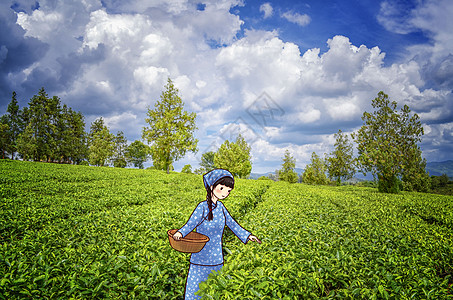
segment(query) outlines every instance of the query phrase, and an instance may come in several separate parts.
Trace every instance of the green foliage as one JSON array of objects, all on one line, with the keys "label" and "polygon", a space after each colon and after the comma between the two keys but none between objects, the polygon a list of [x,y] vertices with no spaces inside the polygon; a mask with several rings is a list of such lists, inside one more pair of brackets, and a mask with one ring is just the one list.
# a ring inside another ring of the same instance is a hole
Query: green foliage
[{"label": "green foliage", "polygon": [[[411,116],[409,107],[405,105],[398,114],[397,109],[397,103],[394,101],[390,102],[388,96],[381,91],[378,95],[372,102],[372,106],[376,110],[372,113],[365,112],[362,117],[364,124],[354,136],[358,146],[359,155],[358,160],[364,173],[371,172],[380,179],[379,190],[382,192],[393,193],[398,192],[400,188],[398,182],[401,177],[406,184],[404,187],[408,189],[425,190],[428,185],[422,181],[429,179],[425,172],[426,161],[421,158],[421,152],[417,144],[420,141],[423,134],[423,128],[417,114]],[[416,182],[412,182],[415,178]]]},{"label": "green foliage", "polygon": [[348,136],[344,134],[339,130],[335,135],[335,140],[334,150],[326,160],[326,164],[328,173],[331,180],[336,178],[337,185],[341,185],[341,180],[347,180],[352,178],[355,172],[355,160],[353,154],[353,147],[352,143],[348,140]]},{"label": "green foliage", "polygon": [[194,170],[194,174],[201,175],[205,174],[207,171],[203,168],[198,168]]},{"label": "green foliage", "polygon": [[200,167],[204,169],[205,172],[208,172],[216,168],[214,161],[215,157],[215,152],[211,151],[202,154],[201,160]]},{"label": "green foliage", "polygon": [[9,134],[8,129],[9,131],[9,126],[5,120],[2,120],[3,118],[1,119],[0,120],[0,151],[2,155],[3,160],[4,159],[8,152],[8,151],[7,147],[9,138],[8,139]]},{"label": "green foliage", "polygon": [[431,191],[434,193],[446,195],[453,195],[453,183],[447,175],[448,174],[443,174],[440,176],[431,176]]},{"label": "green foliage", "polygon": [[137,168],[142,169],[144,168],[144,164],[148,159],[150,151],[149,147],[138,140],[136,140],[129,145],[126,150],[125,156],[128,163],[133,165]]},{"label": "green foliage", "polygon": [[442,176],[431,176],[432,182],[432,186],[433,188],[444,187],[450,182],[449,177],[445,174],[440,175]]},{"label": "green foliage", "polygon": [[289,151],[290,150],[285,150],[285,155],[283,159],[282,169],[278,171],[278,176],[279,180],[284,181],[286,181],[290,183],[296,183],[298,180],[298,176],[296,172],[294,171],[295,167],[296,161],[291,155]]},{"label": "green foliage", "polygon": [[29,160],[36,159],[38,156],[38,146],[36,142],[36,137],[34,134],[33,127],[29,124],[28,124],[25,129],[19,136],[17,140],[17,149],[20,154],[24,160]]},{"label": "green foliage", "polygon": [[190,164],[188,164],[183,167],[181,172],[184,173],[192,173],[192,168]]},{"label": "green foliage", "polygon": [[173,84],[170,78],[169,78],[166,86],[160,97],[161,100],[156,102],[154,110],[148,109],[146,121],[150,126],[143,128],[142,138],[146,141],[151,144],[151,154],[155,168],[165,170],[169,173],[173,163],[183,157],[187,151],[196,152],[198,140],[194,138],[193,133],[197,128],[195,122],[196,114],[183,111],[184,104],[178,94],[178,90]]},{"label": "green foliage", "polygon": [[326,166],[324,160],[319,157],[314,151],[311,157],[311,161],[309,165],[307,165],[302,175],[302,182],[307,184],[318,185],[325,185],[329,183],[329,181],[326,175]]},{"label": "green foliage", "polygon": [[14,154],[17,150],[17,140],[20,133],[20,129],[23,125],[22,119],[18,104],[16,92],[12,92],[12,99],[7,108],[7,114],[2,117],[2,123],[8,127],[4,127],[0,137],[2,143],[1,148],[3,153],[8,153],[11,155],[11,159],[14,159]]},{"label": "green foliage", "polygon": [[10,104],[8,105],[7,114],[1,117],[1,123],[8,124],[8,129],[1,138],[2,142],[1,150],[3,154],[8,153],[14,159],[14,153],[18,152],[21,157],[26,160],[44,161],[51,162],[78,163],[84,159],[87,155],[85,126],[82,114],[74,111],[65,105],[61,106],[59,98],[55,96],[51,98],[46,94],[44,88],[41,88],[38,94],[33,96],[29,102],[29,106],[19,110],[15,92],[13,92],[13,96]]},{"label": "green foliage", "polygon": [[104,124],[103,118],[99,118],[92,123],[91,126],[89,138],[89,145],[88,149],[89,153],[89,161],[91,165],[100,166],[104,166],[108,165],[108,160],[113,156],[115,148],[115,137]]},{"label": "green foliage", "polygon": [[76,112],[64,105],[62,110],[62,114],[59,123],[59,149],[61,160],[65,162],[72,162],[76,164],[80,163],[83,159],[87,157],[88,150],[87,145],[87,135],[85,132],[85,124],[83,115],[79,112]]},{"label": "green foliage", "polygon": [[120,130],[114,138],[114,151],[113,155],[112,160],[114,167],[118,167],[125,168],[127,165],[126,156],[127,144],[127,140],[124,136],[124,133]]},{"label": "green foliage", "polygon": [[247,178],[250,174],[252,169],[250,152],[251,148],[247,143],[243,137],[239,134],[235,142],[230,142],[227,140],[224,142],[215,154],[214,159],[214,165],[220,168],[226,169],[230,171],[235,177],[243,178]]},{"label": "green foliage", "polygon": [[[395,195],[378,193],[373,189],[348,186],[333,187],[238,179],[230,196],[223,201],[234,218],[245,228],[262,240],[262,244],[248,242],[245,246],[227,230],[224,237],[225,264],[221,271],[211,274],[206,282],[202,283],[200,294],[207,299],[446,299],[452,299],[453,251],[453,198],[449,196],[404,192]],[[198,202],[206,197],[200,175],[176,173],[166,174],[162,171],[61,165],[0,160],[0,197],[2,205],[0,212],[0,299],[182,299],[190,256],[173,250],[169,245],[166,230],[183,226]]]}]

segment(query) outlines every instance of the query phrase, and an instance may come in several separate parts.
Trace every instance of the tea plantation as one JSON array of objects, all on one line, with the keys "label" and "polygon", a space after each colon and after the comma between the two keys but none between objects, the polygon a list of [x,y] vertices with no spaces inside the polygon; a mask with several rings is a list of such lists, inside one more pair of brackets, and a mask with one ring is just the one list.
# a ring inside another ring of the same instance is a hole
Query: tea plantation
[{"label": "tea plantation", "polygon": [[[228,230],[224,237],[225,267],[202,284],[200,294],[208,299],[453,299],[453,197],[418,193],[387,195],[368,188],[311,186],[268,181],[238,180],[234,190],[224,203],[232,215],[240,224],[262,240],[263,244],[251,243],[244,245]],[[204,200],[205,192],[201,176],[175,173],[167,174],[161,171],[75,166],[0,160],[0,299],[182,299],[190,255],[177,252],[169,246],[166,230],[183,226],[198,202]]]}]

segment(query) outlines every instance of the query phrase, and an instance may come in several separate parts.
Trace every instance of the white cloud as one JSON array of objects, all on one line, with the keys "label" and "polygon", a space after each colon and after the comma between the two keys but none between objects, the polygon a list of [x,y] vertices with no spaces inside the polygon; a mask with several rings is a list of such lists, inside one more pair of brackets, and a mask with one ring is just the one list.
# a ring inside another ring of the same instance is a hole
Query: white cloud
[{"label": "white cloud", "polygon": [[17,14],[17,23],[23,27],[26,31],[26,36],[35,37],[43,41],[48,41],[53,38],[53,34],[60,29],[60,26],[63,20],[62,14],[55,12],[50,13],[46,14],[40,10],[35,10],[31,15],[21,12]]},{"label": "white cloud", "polygon": [[406,6],[404,2],[398,1],[383,1],[380,5],[380,10],[377,19],[387,30],[395,32],[401,34],[406,34],[412,32],[415,28],[410,20],[411,8]]},{"label": "white cloud", "polygon": [[356,120],[360,118],[362,114],[360,107],[355,103],[360,103],[360,102],[357,96],[351,97],[353,98],[341,97],[332,100],[328,99],[324,99],[324,103],[330,116],[333,120],[340,121],[351,121]]},{"label": "white cloud", "polygon": [[306,14],[302,14],[302,15],[296,12],[297,13],[289,12],[289,11],[284,13],[280,16],[285,19],[292,23],[294,23],[298,25],[303,27],[308,25],[311,21],[311,17]]},{"label": "white cloud", "polygon": [[[335,36],[327,41],[328,49],[323,53],[315,47],[302,53],[296,44],[282,41],[278,32],[247,30],[242,38],[236,38],[243,23],[239,16],[231,13],[230,9],[241,1],[206,1],[205,10],[197,11],[195,3],[182,0],[172,7],[165,1],[105,1],[110,7],[105,10],[97,1],[70,1],[52,7],[45,1],[40,1],[41,8],[31,14],[19,13],[18,22],[27,34],[48,44],[49,50],[43,59],[20,71],[22,77],[12,74],[17,78],[31,78],[39,68],[47,68],[51,83],[67,76],[67,83],[55,92],[72,107],[82,111],[89,121],[102,114],[113,130],[123,130],[128,138],[133,140],[140,137],[147,107],[152,106],[158,100],[168,76],[172,78],[187,109],[197,113],[197,135],[201,152],[215,142],[222,143],[226,132],[245,132],[252,145],[254,168],[262,168],[261,162],[280,164],[286,148],[290,149],[301,167],[310,161],[311,152],[324,153],[333,145],[332,134],[341,129],[345,132],[360,124],[362,111],[369,110],[371,101],[381,89],[401,104],[408,104],[432,129],[429,136],[434,141],[434,135],[441,134],[448,137],[451,131],[437,128],[433,123],[437,120],[451,118],[451,90],[449,83],[451,60],[444,58],[453,45],[448,29],[452,18],[441,17],[453,7],[449,5],[443,11],[428,0],[406,19],[407,25],[396,28],[389,19],[400,14],[387,7],[382,8],[381,15],[388,18],[387,28],[406,32],[413,27],[431,30],[434,45],[408,49],[415,53],[427,53],[434,63],[431,71],[439,77],[443,88],[427,89],[423,63],[417,59],[399,62],[389,66],[384,65],[385,54],[377,47],[369,48],[364,45],[353,45],[346,36]],[[262,127],[251,119],[246,110],[264,91],[284,110],[284,116],[273,118],[273,123]],[[310,16],[287,12],[281,16],[304,27],[310,23]],[[264,4],[259,8],[266,19],[273,14],[272,6]],[[2,46],[0,50],[0,60],[8,50]],[[251,129],[258,134],[259,138],[254,138]]]},{"label": "white cloud", "polygon": [[321,111],[317,109],[314,108],[311,104],[308,108],[301,112],[297,113],[295,122],[306,124],[312,123],[319,120],[321,117]]},{"label": "white cloud", "polygon": [[261,5],[259,10],[264,13],[264,19],[266,19],[272,16],[273,14],[273,8],[270,3],[265,3]]}]

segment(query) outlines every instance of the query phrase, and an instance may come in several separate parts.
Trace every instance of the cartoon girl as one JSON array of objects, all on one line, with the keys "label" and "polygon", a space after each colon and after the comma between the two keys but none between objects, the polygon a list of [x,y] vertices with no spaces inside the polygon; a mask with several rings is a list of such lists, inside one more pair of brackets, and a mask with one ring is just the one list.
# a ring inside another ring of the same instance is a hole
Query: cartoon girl
[{"label": "cartoon girl", "polygon": [[218,271],[222,268],[224,261],[222,250],[222,241],[224,228],[226,224],[238,238],[245,244],[250,240],[261,243],[259,239],[243,228],[233,219],[221,200],[227,198],[234,186],[234,180],[233,176],[229,171],[222,169],[215,169],[202,176],[207,193],[206,201],[200,202],[194,210],[186,224],[175,233],[172,237],[176,240],[183,238],[195,228],[197,228],[197,232],[208,236],[209,240],[200,252],[191,254],[190,265],[185,288],[185,300],[196,299],[202,298],[195,295],[199,288],[199,283],[206,280],[211,271]]}]

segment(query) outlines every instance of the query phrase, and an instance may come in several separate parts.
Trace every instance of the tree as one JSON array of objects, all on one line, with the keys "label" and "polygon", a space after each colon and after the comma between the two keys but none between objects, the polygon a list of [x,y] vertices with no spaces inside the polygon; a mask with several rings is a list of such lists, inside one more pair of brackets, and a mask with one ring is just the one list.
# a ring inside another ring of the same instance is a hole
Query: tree
[{"label": "tree", "polygon": [[205,169],[201,167],[202,168],[199,168],[195,169],[193,173],[198,175],[202,175],[206,173],[206,170]]},{"label": "tree", "polygon": [[2,158],[4,159],[6,155],[7,151],[8,144],[8,140],[9,126],[5,120],[1,120],[0,118],[0,150],[2,154]]},{"label": "tree", "polygon": [[12,92],[12,99],[10,103],[7,108],[7,113],[5,116],[5,122],[8,126],[5,136],[6,138],[5,143],[6,141],[5,148],[6,152],[11,154],[11,159],[14,159],[14,154],[17,150],[17,140],[20,133],[21,122],[21,118],[20,113],[16,92]]},{"label": "tree", "polygon": [[41,160],[45,160],[49,162],[79,162],[86,157],[86,142],[85,125],[82,114],[73,111],[65,105],[61,109],[60,100],[56,95],[50,99],[42,87],[39,92],[30,99],[29,106],[20,111],[14,91],[11,102],[8,106],[7,113],[0,118],[0,123],[8,125],[8,130],[2,133],[2,146],[1,150],[3,154],[9,153],[13,159],[16,151],[19,156],[27,160],[31,159],[36,161]]},{"label": "tree", "polygon": [[418,174],[422,181],[425,176],[424,161],[421,157],[421,151],[417,143],[421,141],[421,137],[423,134],[423,128],[416,113],[411,116],[409,107],[405,104],[400,112],[397,111],[397,103],[394,101],[390,102],[388,95],[381,91],[376,98],[372,101],[372,105],[375,110],[373,113],[364,112],[362,119],[364,123],[357,133],[353,136],[358,145],[358,161],[364,174],[369,172],[378,177],[378,188],[380,192],[397,193],[400,189],[401,184],[400,179],[403,179],[407,183]]},{"label": "tree", "polygon": [[113,156],[114,150],[114,136],[110,133],[108,128],[104,124],[103,118],[101,118],[94,121],[91,125],[90,133],[89,138],[89,146],[88,150],[89,154],[89,164],[97,166],[105,166],[109,158]]},{"label": "tree", "polygon": [[329,181],[325,173],[326,173],[326,169],[325,162],[314,152],[313,151],[311,158],[311,164],[307,165],[302,175],[302,182],[304,183],[318,185],[324,185],[329,183]]},{"label": "tree", "polygon": [[355,172],[354,160],[353,153],[353,147],[352,143],[348,140],[348,136],[343,134],[340,129],[335,135],[335,139],[334,150],[326,159],[326,163],[329,176],[329,179],[336,179],[337,185],[341,185],[341,180],[347,180],[352,178]]},{"label": "tree", "polygon": [[183,111],[184,104],[178,94],[178,89],[175,88],[170,78],[169,78],[166,86],[160,97],[161,100],[156,102],[154,111],[148,108],[146,121],[150,126],[143,128],[142,138],[150,144],[151,154],[155,168],[165,170],[169,173],[173,163],[183,157],[187,151],[196,152],[198,140],[194,138],[193,133],[197,128],[195,124],[196,114]]},{"label": "tree", "polygon": [[291,155],[289,151],[290,150],[285,150],[285,155],[283,159],[282,169],[278,171],[278,176],[280,181],[286,181],[290,183],[296,183],[298,180],[298,176],[296,172],[294,170],[296,162],[296,161]]},{"label": "tree", "polygon": [[216,168],[214,163],[215,153],[216,152],[210,151],[205,153],[204,153],[201,158],[201,161],[200,166],[207,172]]},{"label": "tree", "polygon": [[[23,134],[28,126],[28,137],[32,136],[33,138],[27,141],[27,140],[22,139],[21,143],[22,149],[34,149],[32,159],[36,161],[43,160],[50,162],[60,159],[57,156],[60,151],[59,146],[61,145],[59,139],[61,136],[59,124],[61,114],[60,99],[55,96],[50,99],[42,87],[36,96],[35,94],[29,101],[29,108],[23,113],[24,125]],[[25,143],[33,143],[35,144],[26,146]]]},{"label": "tree", "polygon": [[421,158],[421,151],[418,147],[413,149],[412,149],[411,153],[407,153],[408,157],[407,161],[408,163],[404,170],[402,177],[402,186],[404,190],[409,191],[429,192],[431,189],[431,179],[429,175],[426,171],[426,160]]},{"label": "tree", "polygon": [[182,169],[181,172],[183,173],[187,173],[191,174],[192,172],[192,168],[190,164],[186,164]]},{"label": "tree", "polygon": [[35,132],[32,126],[32,124],[29,124],[24,131],[20,134],[19,135],[17,142],[17,149],[21,157],[25,160],[32,160],[39,156],[38,155],[37,147]]},{"label": "tree", "polygon": [[127,140],[124,136],[124,133],[120,130],[114,138],[114,153],[112,159],[112,160],[114,167],[118,167],[125,168],[127,164],[126,158],[125,156],[125,152],[127,148]]},{"label": "tree", "polygon": [[64,146],[65,152],[64,156],[65,160],[71,161],[76,164],[80,164],[87,155],[88,151],[87,144],[87,136],[85,131],[85,127],[84,116],[80,112],[76,112],[64,105],[63,108],[63,113],[65,126],[64,135]]},{"label": "tree", "polygon": [[143,169],[144,167],[144,162],[148,161],[148,156],[150,151],[149,147],[140,141],[138,140],[137,140],[133,142],[127,147],[125,155],[127,160],[128,164],[133,164],[135,168]]},{"label": "tree", "polygon": [[251,163],[250,148],[243,137],[239,134],[235,142],[232,143],[227,140],[224,142],[215,154],[214,159],[214,163],[216,167],[226,169],[230,171],[233,175],[242,178],[246,178],[250,175],[252,167]]}]

